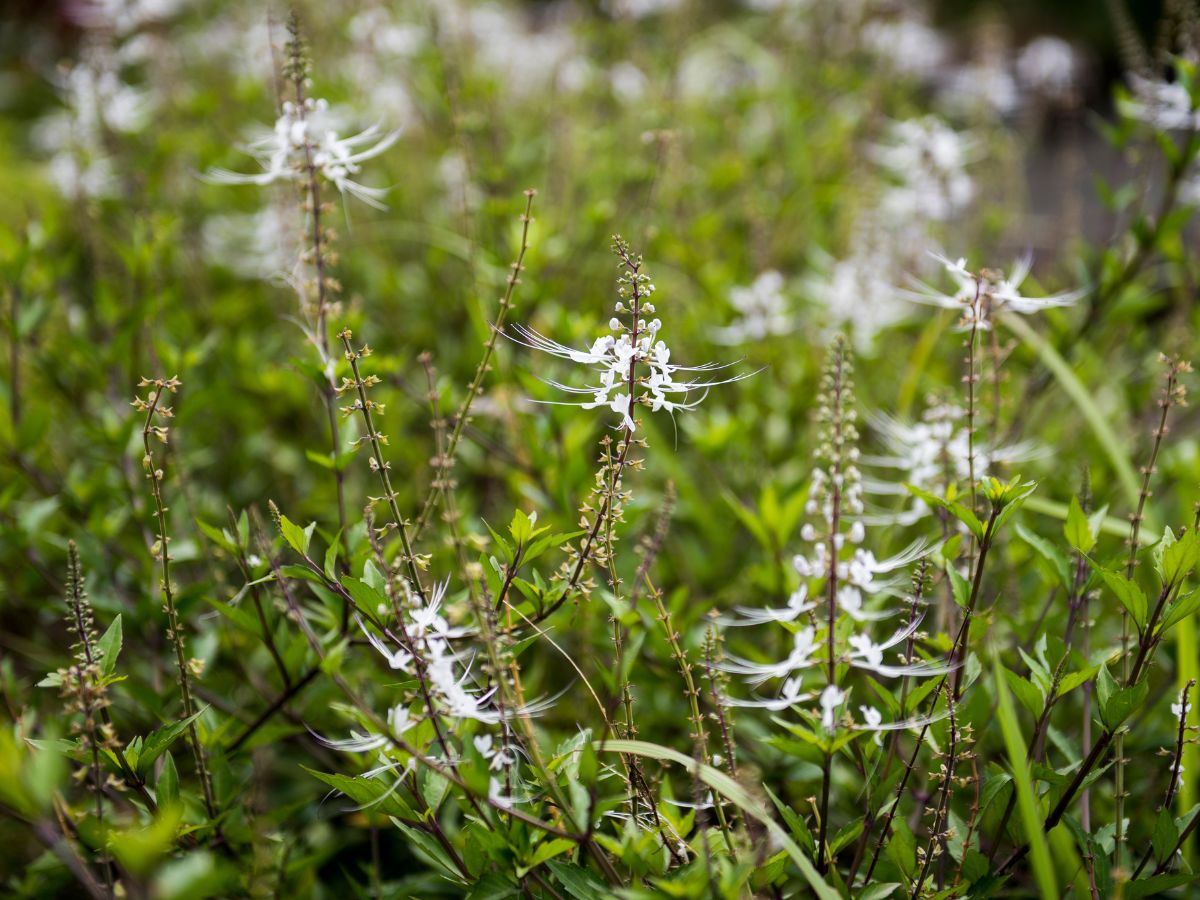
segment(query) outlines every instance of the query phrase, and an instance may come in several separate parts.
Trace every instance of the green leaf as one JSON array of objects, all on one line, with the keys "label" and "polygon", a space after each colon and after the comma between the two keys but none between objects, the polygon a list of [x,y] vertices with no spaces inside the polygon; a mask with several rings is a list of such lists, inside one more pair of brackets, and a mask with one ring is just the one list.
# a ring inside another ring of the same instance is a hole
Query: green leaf
[{"label": "green leaf", "polygon": [[1152,836],[1152,845],[1155,859],[1160,864],[1169,859],[1174,850],[1179,838],[1179,831],[1172,814],[1170,808],[1163,808],[1159,813]]},{"label": "green leaf", "polygon": [[533,854],[527,859],[525,863],[517,868],[517,877],[522,878],[530,871],[540,865],[572,849],[577,846],[574,840],[566,838],[559,838],[553,840],[545,841],[538,845]]},{"label": "green leaf", "polygon": [[746,814],[760,821],[786,851],[817,896],[824,900],[840,900],[838,893],[833,890],[787,833],[774,819],[767,810],[760,806],[744,788],[726,774],[710,766],[697,764],[691,757],[673,749],[648,742],[633,740],[612,740],[598,743],[598,751],[634,754],[677,763],[737,806]]},{"label": "green leaf", "polygon": [[[1178,539],[1164,548],[1158,568],[1159,574],[1165,585],[1177,585],[1190,574],[1200,560],[1200,534],[1194,530],[1182,532]],[[1169,530],[1164,531],[1164,543]]]},{"label": "green leaf", "polygon": [[1133,712],[1144,704],[1148,693],[1148,682],[1142,681],[1130,688],[1121,689],[1112,678],[1106,667],[1102,667],[1098,673],[1097,688],[1101,719],[1108,731],[1115,731]]},{"label": "green leaf", "polygon": [[136,767],[139,774],[145,775],[154,761],[172,745],[208,708],[205,707],[192,715],[155,731],[146,736],[138,753]]},{"label": "green leaf", "polygon": [[297,525],[293,523],[285,516],[281,515],[280,520],[281,533],[289,545],[299,554],[306,555],[316,523],[312,523],[306,528],[302,529]]},{"label": "green leaf", "polygon": [[960,503],[944,498],[911,484],[906,483],[905,488],[915,496],[929,504],[944,509],[949,512],[966,525],[971,532],[977,539],[982,540],[984,533],[984,527],[975,514],[969,509]]},{"label": "green leaf", "polygon": [[1148,620],[1149,612],[1148,602],[1144,593],[1136,583],[1120,574],[1100,567],[1099,572],[1104,581],[1117,597],[1132,618],[1140,631],[1144,629]]},{"label": "green leaf", "polygon": [[1124,887],[1123,896],[1124,900],[1138,900],[1143,897],[1158,897],[1172,888],[1190,884],[1200,879],[1200,875],[1185,873],[1159,875],[1128,883]]},{"label": "green leaf", "polygon": [[221,530],[209,525],[196,518],[195,522],[197,526],[214,544],[231,553],[236,553],[236,548],[228,534]]},{"label": "green leaf", "polygon": [[1070,546],[1080,553],[1085,554],[1089,553],[1096,544],[1096,538],[1093,532],[1089,521],[1082,509],[1077,497],[1073,496],[1069,504],[1067,520],[1064,526],[1064,534]]},{"label": "green leaf", "polygon": [[205,596],[205,600],[215,609],[241,629],[249,634],[259,637],[261,629],[256,619],[244,610],[211,597]]},{"label": "green leaf", "polygon": [[961,574],[953,563],[948,563],[946,567],[947,574],[951,582],[953,595],[954,599],[958,606],[965,609],[968,605],[970,601],[971,587],[968,581]]},{"label": "green leaf", "polygon": [[829,844],[831,856],[835,856],[839,851],[857,838],[863,831],[864,823],[862,819],[856,819],[841,829],[833,838]]},{"label": "green leaf", "polygon": [[1169,607],[1162,620],[1162,630],[1165,631],[1197,611],[1200,607],[1200,590],[1195,590],[1179,598]]},{"label": "green leaf", "polygon": [[877,883],[866,887],[857,894],[857,900],[884,900],[892,896],[896,889],[902,887],[901,883],[895,882],[890,883]]},{"label": "green leaf", "polygon": [[384,779],[366,778],[324,773],[302,766],[305,771],[341,793],[359,805],[359,809],[376,808],[380,813],[407,819],[419,819],[419,817],[394,789],[394,784]]},{"label": "green leaf", "polygon": [[337,561],[339,550],[339,545],[341,538],[341,530],[330,543],[327,549],[324,560],[323,569],[325,576],[332,581],[337,580]]},{"label": "green leaf", "polygon": [[1107,665],[1101,665],[1097,675],[1097,697],[1099,704],[1102,710],[1106,706],[1114,693],[1118,690],[1118,686],[1108,670]]},{"label": "green leaf", "polygon": [[100,671],[102,676],[107,677],[114,673],[123,642],[123,632],[122,617],[119,613],[97,643],[97,649],[100,655]]},{"label": "green leaf", "polygon": [[1045,694],[1030,681],[1004,667],[1003,672],[1006,681],[1013,692],[1024,707],[1036,718],[1042,714],[1045,703]]},{"label": "green leaf", "polygon": [[1043,814],[1035,792],[1028,762],[1028,753],[999,659],[993,660],[997,698],[997,715],[1005,743],[1017,796],[1019,811],[1029,845],[1034,876],[1042,898],[1056,900],[1059,896],[1049,843],[1043,828]]},{"label": "green leaf", "polygon": [[916,873],[916,839],[903,816],[897,816],[893,821],[893,834],[885,849],[888,857],[897,867],[904,876],[911,879]]},{"label": "green leaf", "polygon": [[1067,558],[1052,543],[1028,529],[1025,525],[1019,523],[1016,527],[1017,534],[1037,552],[1051,564],[1063,587],[1069,590],[1072,584],[1072,579]]},{"label": "green leaf", "polygon": [[611,889],[591,873],[577,865],[552,859],[546,864],[554,876],[560,883],[568,895],[576,900],[609,900],[612,896]]},{"label": "green leaf", "polygon": [[354,600],[355,605],[374,614],[380,605],[389,606],[387,598],[380,592],[366,583],[350,576],[343,576],[340,581],[343,586]]},{"label": "green leaf", "polygon": [[161,807],[179,803],[179,778],[172,754],[168,751],[163,754],[163,764],[156,783],[156,802]]}]

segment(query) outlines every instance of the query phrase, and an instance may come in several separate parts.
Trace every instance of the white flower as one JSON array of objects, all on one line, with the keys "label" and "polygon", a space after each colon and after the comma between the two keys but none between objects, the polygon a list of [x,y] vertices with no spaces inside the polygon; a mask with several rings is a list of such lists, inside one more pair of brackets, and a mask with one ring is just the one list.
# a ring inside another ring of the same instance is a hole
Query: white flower
[{"label": "white flower", "polygon": [[723,343],[734,344],[749,341],[759,341],[769,337],[788,333],[793,330],[794,325],[783,290],[784,278],[778,271],[769,270],[759,275],[749,287],[735,287],[730,292],[730,301],[740,317],[728,326],[716,330],[715,339]]},{"label": "white flower", "polygon": [[893,21],[871,20],[862,29],[862,42],[867,49],[884,59],[899,72],[927,77],[938,71],[944,63],[948,54],[947,41],[939,32],[923,22],[908,18]]},{"label": "white flower", "polygon": [[1169,82],[1131,74],[1130,86],[1133,97],[1121,104],[1121,110],[1127,115],[1146,122],[1159,129],[1170,130],[1197,129],[1200,125],[1200,112],[1184,84],[1179,81]]},{"label": "white flower", "polygon": [[1069,43],[1059,38],[1043,35],[1033,40],[1023,48],[1016,60],[1016,70],[1019,81],[1026,87],[1050,99],[1061,99],[1070,93],[1075,86],[1077,77],[1078,61],[1076,53]]},{"label": "white flower", "polygon": [[877,334],[907,316],[910,311],[898,297],[893,280],[888,276],[889,262],[880,255],[855,248],[846,258],[832,261],[822,255],[818,262],[818,271],[805,279],[805,294],[826,309],[832,326],[849,329],[859,350],[867,350]]},{"label": "white flower", "polygon": [[327,101],[309,98],[300,106],[290,101],[284,103],[282,114],[276,122],[272,134],[253,142],[245,149],[263,165],[263,172],[248,174],[218,168],[210,169],[206,176],[213,183],[266,185],[281,180],[297,181],[307,177],[309,162],[320,176],[334,185],[339,192],[351,195],[376,208],[386,208],[382,202],[386,189],[367,187],[352,179],[361,171],[361,163],[378,156],[394,144],[401,134],[401,128],[385,134],[377,124],[346,138],[340,137],[334,127]]},{"label": "white flower", "polygon": [[956,285],[953,293],[944,293],[924,283],[916,282],[918,289],[901,292],[910,300],[944,308],[958,310],[963,314],[956,328],[963,332],[974,327],[983,330],[990,329],[995,312],[1011,312],[1027,315],[1050,308],[1071,306],[1085,294],[1083,290],[1064,292],[1044,297],[1031,297],[1020,294],[1019,288],[1031,270],[1031,257],[1027,255],[1016,262],[1008,276],[986,270],[976,274],[968,270],[964,258],[953,260],[931,253],[941,264]]},{"label": "white flower", "polygon": [[[497,85],[506,91],[522,96],[547,87],[582,55],[564,17],[542,16],[535,28],[522,10],[513,9],[503,4],[473,0],[440,0],[432,6],[447,39],[458,44],[471,62],[494,76]],[[560,77],[558,87],[564,86]]]},{"label": "white flower", "polygon": [[[807,668],[813,664],[813,655],[820,647],[815,641],[815,629],[810,625],[795,633],[792,650],[786,658],[780,662],[759,664],[732,655],[721,663],[721,669],[732,673],[749,676],[748,681],[751,685],[758,685],[772,678],[788,676],[795,671]],[[798,690],[798,682],[794,687]]]},{"label": "white flower", "polygon": [[822,726],[829,731],[833,731],[836,712],[844,702],[847,695],[835,685],[829,684],[821,693],[819,701],[822,711]]},{"label": "white flower", "polygon": [[863,723],[862,727],[867,730],[872,730],[876,732],[874,736],[874,742],[878,745],[882,745],[882,739],[883,729],[881,728],[883,719],[882,714],[879,710],[873,707],[861,706],[859,708],[863,716]]},{"label": "white flower", "polygon": [[[648,323],[639,320],[636,334],[617,325],[618,337],[607,335],[598,338],[588,349],[578,350],[557,343],[522,325],[515,325],[507,336],[516,343],[572,362],[593,366],[599,384],[575,387],[544,379],[548,385],[571,394],[591,395],[591,399],[577,402],[543,401],[537,402],[576,406],[586,409],[608,408],[621,417],[624,427],[631,432],[637,427],[632,414],[639,403],[655,411],[693,410],[705,397],[709,388],[738,381],[749,375],[740,375],[729,379],[713,381],[700,379],[674,380],[679,372],[712,372],[724,367],[713,364],[690,367],[670,363],[671,351],[663,341],[656,340],[662,323],[655,319]],[[646,285],[648,295],[653,289],[653,285]]]},{"label": "white flower", "polygon": [[642,71],[634,63],[627,61],[622,61],[615,65],[609,72],[609,78],[612,91],[615,97],[624,104],[632,104],[642,99],[646,91],[648,80]]},{"label": "white flower", "polygon": [[1019,106],[1021,97],[1016,81],[1002,60],[995,60],[969,64],[952,70],[946,78],[939,99],[954,112],[966,115],[978,115],[978,111],[990,109],[995,115],[1006,116],[1014,112]]},{"label": "white flower", "polygon": [[[968,440],[965,409],[949,404],[936,404],[928,408],[917,423],[904,423],[882,413],[873,413],[868,420],[881,437],[889,453],[863,457],[865,464],[898,470],[899,476],[885,480],[870,479],[865,482],[866,490],[871,493],[901,496],[909,495],[904,482],[942,496],[950,486],[967,480],[971,474],[972,442]],[[1028,442],[993,447],[977,435],[973,444],[975,479],[981,479],[990,473],[994,466],[1026,461],[1039,456],[1039,448]],[[911,508],[901,513],[888,513],[869,517],[869,524],[884,523],[912,524],[929,513],[929,506],[918,498],[913,498]]]},{"label": "white flower", "polygon": [[733,607],[740,617],[733,618],[722,616],[717,621],[721,624],[735,627],[762,624],[766,622],[793,622],[804,613],[816,608],[817,604],[809,600],[807,586],[803,585],[790,595],[785,608],[765,608],[742,606]]},{"label": "white flower", "polygon": [[972,142],[933,115],[894,123],[889,129],[887,142],[873,147],[870,155],[897,182],[885,193],[881,202],[881,212],[898,225],[910,223],[913,218],[938,221],[950,219],[964,209],[974,196],[974,184],[966,169]]}]

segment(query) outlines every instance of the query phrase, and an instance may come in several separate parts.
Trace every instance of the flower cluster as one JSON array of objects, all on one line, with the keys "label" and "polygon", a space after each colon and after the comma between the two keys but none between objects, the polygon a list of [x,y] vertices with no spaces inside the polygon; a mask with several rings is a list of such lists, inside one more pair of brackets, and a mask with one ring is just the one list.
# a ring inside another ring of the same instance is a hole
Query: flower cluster
[{"label": "flower cluster", "polygon": [[[614,251],[621,260],[622,273],[618,279],[619,299],[609,326],[613,333],[601,336],[585,349],[574,349],[554,341],[525,326],[516,325],[508,337],[519,344],[576,363],[593,366],[599,383],[578,388],[547,379],[548,384],[567,393],[592,397],[579,402],[543,401],[589,409],[606,408],[621,416],[623,426],[629,434],[636,430],[635,412],[638,405],[648,406],[653,412],[695,409],[704,398],[709,388],[749,377],[745,374],[718,381],[695,378],[676,380],[676,373],[711,372],[725,367],[712,363],[694,367],[672,364],[670,348],[659,337],[662,326],[661,319],[645,319],[657,311],[649,299],[656,289],[649,277],[642,269],[642,256],[632,254],[627,243],[618,236],[614,238]],[[620,318],[627,314],[627,326]]]},{"label": "flower cluster", "polygon": [[[792,559],[800,583],[783,608],[736,607],[735,614],[717,620],[729,627],[779,623],[793,633],[790,648],[783,660],[755,661],[731,655],[721,664],[725,671],[743,676],[752,687],[782,678],[779,694],[767,698],[727,701],[733,705],[780,710],[797,707],[829,733],[843,725],[870,733],[912,726],[912,720],[885,723],[882,711],[863,704],[857,721],[844,710],[853,688],[839,672],[843,665],[882,678],[942,675],[946,667],[916,658],[914,647],[921,618],[914,605],[905,624],[877,640],[870,624],[894,615],[896,610],[882,608],[879,600],[904,593],[897,578],[890,575],[915,562],[927,551],[924,541],[915,542],[894,556],[882,560],[863,546],[868,534],[863,521],[863,480],[860,470],[849,351],[843,339],[837,339],[822,379],[819,412],[822,424],[806,512],[810,518],[799,536],[810,547]],[[824,675],[811,690],[804,690],[810,671],[824,669]],[[815,697],[818,705],[811,711],[802,707]],[[897,658],[889,660],[889,652],[902,645]]]},{"label": "flower cluster", "polygon": [[863,351],[868,349],[876,334],[900,320],[909,312],[907,305],[897,298],[894,284],[889,275],[892,264],[887,251],[878,252],[860,239],[852,248],[850,255],[840,260],[819,259],[819,271],[805,280],[806,294],[825,308],[832,324],[848,331],[854,336],[856,347]]},{"label": "flower cluster", "polygon": [[955,289],[948,294],[918,281],[918,289],[903,292],[905,296],[914,301],[944,308],[958,310],[962,315],[957,327],[961,331],[991,329],[995,314],[1008,312],[1026,315],[1052,308],[1070,306],[1083,296],[1083,290],[1063,292],[1043,297],[1030,297],[1020,293],[1020,288],[1031,269],[1032,258],[1026,256],[1016,262],[1008,275],[996,270],[984,269],[976,273],[966,269],[966,259],[951,260],[936,254],[931,254],[940,262],[955,284]]},{"label": "flower cluster", "polygon": [[[888,453],[863,457],[863,463],[896,471],[898,477],[865,480],[867,492],[880,495],[908,495],[906,483],[943,497],[952,485],[962,484],[971,477],[972,465],[977,479],[984,479],[995,465],[1016,463],[1034,458],[1038,449],[1028,442],[990,447],[976,438],[973,447],[967,431],[965,410],[955,404],[931,402],[918,422],[908,424],[881,412],[870,415],[870,425],[882,440]],[[928,505],[920,498],[914,498],[910,509],[900,514],[876,516],[872,521],[911,524],[930,512]]]},{"label": "flower cluster", "polygon": [[299,181],[315,172],[344,194],[349,194],[376,208],[385,208],[382,201],[387,189],[367,187],[352,179],[361,171],[361,163],[379,155],[395,143],[401,133],[400,129],[385,133],[378,124],[348,137],[340,137],[327,102],[322,99],[306,98],[298,102],[286,101],[270,135],[252,142],[244,149],[259,161],[264,170],[258,173],[240,173],[220,168],[209,169],[208,178],[215,183],[264,185],[283,180]]},{"label": "flower cluster", "polygon": [[934,115],[892,123],[887,142],[873,147],[872,156],[895,183],[884,194],[881,204],[882,212],[894,221],[903,222],[915,218],[942,222],[952,218],[968,205],[974,194],[974,183],[966,169],[972,147],[969,140]]},{"label": "flower cluster", "polygon": [[[387,710],[385,732],[352,732],[348,739],[321,739],[328,747],[347,752],[378,752],[381,765],[364,775],[371,777],[414,765],[412,758],[396,761],[397,740],[421,721],[411,711],[413,702],[419,702],[433,720],[461,726],[468,722],[478,723],[475,727],[499,727],[499,742],[487,731],[472,737],[474,748],[487,763],[491,778],[489,797],[496,803],[513,801],[501,789],[500,776],[511,786],[519,753],[508,724],[515,718],[539,715],[552,705],[553,699],[535,701],[514,709],[503,706],[495,686],[480,686],[476,682],[470,653],[455,648],[451,642],[464,638],[468,630],[451,624],[442,611],[449,580],[434,585],[425,601],[412,590],[405,579],[399,578],[390,583],[389,593],[400,597],[396,631],[384,627],[381,634],[361,620],[357,620],[364,635],[392,670],[417,680],[417,696],[408,696]],[[449,747],[440,724],[435,730],[440,739],[427,751],[454,764],[456,753]],[[377,612],[385,616],[390,611],[383,605]]]}]

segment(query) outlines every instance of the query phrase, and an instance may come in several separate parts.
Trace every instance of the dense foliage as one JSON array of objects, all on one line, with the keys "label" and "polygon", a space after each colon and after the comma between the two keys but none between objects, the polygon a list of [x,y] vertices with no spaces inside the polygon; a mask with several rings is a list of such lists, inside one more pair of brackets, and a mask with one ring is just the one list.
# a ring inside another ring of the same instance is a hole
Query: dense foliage
[{"label": "dense foliage", "polygon": [[6,896],[745,897],[1192,896],[1196,824],[1200,431],[1188,404],[1200,277],[1192,215],[1200,200],[1200,12],[1171,2],[1147,43],[1117,3],[1108,4],[1125,71],[1106,86],[1101,62],[1054,36],[1011,35],[1000,19],[944,34],[916,3],[656,0],[508,5],[461,2],[306,4],[291,12],[255,3],[98,2],[62,5],[63,22],[14,22],[3,40],[0,263],[5,340],[0,428],[0,717],[0,873]]}]

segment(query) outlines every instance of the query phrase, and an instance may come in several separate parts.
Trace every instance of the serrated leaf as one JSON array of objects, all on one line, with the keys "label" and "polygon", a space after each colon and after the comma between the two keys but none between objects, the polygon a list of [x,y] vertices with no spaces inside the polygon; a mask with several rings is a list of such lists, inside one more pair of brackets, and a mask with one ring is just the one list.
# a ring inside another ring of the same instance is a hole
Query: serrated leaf
[{"label": "serrated leaf", "polygon": [[1164,615],[1162,622],[1162,631],[1167,630],[1200,609],[1200,590],[1195,590],[1175,600]]},{"label": "serrated leaf", "polygon": [[551,860],[546,864],[568,895],[576,900],[608,900],[612,895],[611,890],[593,874],[577,865],[557,860]]},{"label": "serrated leaf", "polygon": [[1091,525],[1077,498],[1073,496],[1069,504],[1067,519],[1064,525],[1064,534],[1070,546],[1082,554],[1088,554],[1096,544],[1096,538]]},{"label": "serrated leaf", "polygon": [[1152,845],[1155,859],[1160,864],[1166,861],[1172,855],[1179,838],[1179,832],[1170,809],[1164,807],[1158,815],[1152,837]]},{"label": "serrated leaf", "polygon": [[389,782],[386,778],[380,779],[323,773],[304,766],[300,766],[308,773],[341,793],[359,805],[360,809],[372,808],[383,814],[416,820],[420,818],[395,790],[395,782]]},{"label": "serrated leaf", "polygon": [[312,523],[306,528],[301,528],[281,514],[280,519],[280,530],[287,543],[299,554],[306,555],[316,522]]},{"label": "serrated leaf", "polygon": [[1136,583],[1122,575],[1102,567],[1099,571],[1102,578],[1128,612],[1140,631],[1144,629],[1149,615],[1148,601],[1144,593]]},{"label": "serrated leaf", "polygon": [[154,761],[172,745],[207,709],[207,706],[190,716],[152,732],[144,738],[137,756],[136,768],[139,774],[145,775]]},{"label": "serrated leaf", "polygon": [[123,643],[123,634],[122,615],[118,614],[105,632],[97,642],[97,647],[100,657],[100,674],[105,677],[114,674]]},{"label": "serrated leaf", "polygon": [[1036,719],[1041,716],[1045,703],[1045,696],[1043,691],[1036,686],[1032,682],[1005,668],[1003,672],[1006,681],[1014,694],[1021,703]]},{"label": "serrated leaf", "polygon": [[[1200,535],[1194,529],[1182,533],[1179,538],[1165,547],[1162,552],[1158,565],[1159,574],[1165,585],[1175,585],[1186,579],[1200,560]],[[1167,528],[1164,532],[1164,543],[1169,532]]]}]

